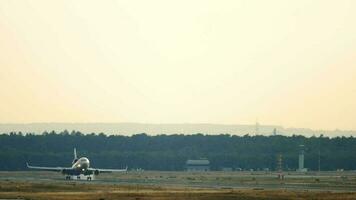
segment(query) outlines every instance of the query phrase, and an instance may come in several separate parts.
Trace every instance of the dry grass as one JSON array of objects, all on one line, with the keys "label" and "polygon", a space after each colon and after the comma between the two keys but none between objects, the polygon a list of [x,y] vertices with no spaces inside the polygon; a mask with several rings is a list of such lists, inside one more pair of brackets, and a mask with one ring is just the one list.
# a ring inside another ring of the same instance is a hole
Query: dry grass
[{"label": "dry grass", "polygon": [[[286,180],[281,180],[277,179],[275,174],[271,173],[253,172],[220,172],[198,173],[176,172],[150,172],[134,172],[124,173],[102,174],[98,176],[98,180],[93,182],[79,181],[65,181],[60,173],[42,172],[0,172],[0,199],[9,198],[17,198],[37,200],[65,200],[69,199],[88,200],[111,200],[115,199],[126,200],[155,200],[170,199],[181,200],[185,199],[200,200],[230,200],[234,199],[243,200],[255,200],[268,199],[283,200],[281,199],[300,200],[306,199],[345,200],[356,199],[356,173],[352,172],[345,172],[341,173],[331,172],[320,174],[315,173],[301,174],[294,173],[286,174]],[[248,189],[235,189],[237,188],[250,188]],[[332,189],[334,192],[327,191]]]},{"label": "dry grass", "polygon": [[124,186],[112,184],[88,184],[84,182],[50,182],[34,183],[26,181],[0,181],[0,198],[18,198],[36,200],[111,200],[117,199],[124,200],[159,200],[168,199],[181,200],[185,199],[196,200],[252,200],[259,200],[263,199],[280,200],[284,199],[297,200],[309,199],[342,200],[347,200],[356,199],[356,193],[348,192],[339,192],[335,193],[331,192],[292,191],[286,190],[272,190],[250,189],[204,189],[179,187],[145,186],[132,185]]}]

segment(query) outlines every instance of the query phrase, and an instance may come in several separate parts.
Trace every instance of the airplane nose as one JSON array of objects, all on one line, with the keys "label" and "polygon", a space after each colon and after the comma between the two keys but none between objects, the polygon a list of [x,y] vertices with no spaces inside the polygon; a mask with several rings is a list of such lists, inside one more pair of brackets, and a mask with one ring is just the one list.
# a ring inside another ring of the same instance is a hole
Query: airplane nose
[{"label": "airplane nose", "polygon": [[83,168],[88,168],[90,164],[89,160],[87,159],[85,160],[83,160],[82,164]]},{"label": "airplane nose", "polygon": [[88,168],[89,168],[90,162],[88,161],[90,160],[84,157],[82,158],[80,158],[77,162],[75,167],[79,169],[84,170]]}]

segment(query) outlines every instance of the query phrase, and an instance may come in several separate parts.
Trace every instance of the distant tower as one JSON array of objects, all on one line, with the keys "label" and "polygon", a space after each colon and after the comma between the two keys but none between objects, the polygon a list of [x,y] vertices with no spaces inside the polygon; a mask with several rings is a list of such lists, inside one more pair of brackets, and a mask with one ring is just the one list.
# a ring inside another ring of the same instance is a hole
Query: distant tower
[{"label": "distant tower", "polygon": [[256,119],[255,130],[255,135],[258,135],[259,133],[259,126],[258,119]]},{"label": "distant tower", "polygon": [[284,179],[283,169],[282,165],[283,161],[282,154],[278,154],[277,157],[277,165],[276,170],[278,173],[278,178],[280,179]]},{"label": "distant tower", "polygon": [[299,158],[298,167],[298,171],[303,172],[307,171],[306,170],[306,168],[304,168],[304,145],[299,145]]},{"label": "distant tower", "polygon": [[280,173],[281,173],[283,169],[282,164],[283,161],[282,154],[278,154],[277,157],[277,166],[276,171]]},{"label": "distant tower", "polygon": [[275,127],[273,130],[273,136],[276,136],[277,134],[277,129]]}]

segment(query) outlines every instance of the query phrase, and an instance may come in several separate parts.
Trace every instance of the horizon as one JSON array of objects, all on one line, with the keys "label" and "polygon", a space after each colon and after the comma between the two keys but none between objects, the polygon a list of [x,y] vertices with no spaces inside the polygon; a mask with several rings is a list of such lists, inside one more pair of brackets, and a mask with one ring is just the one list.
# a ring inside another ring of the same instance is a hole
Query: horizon
[{"label": "horizon", "polygon": [[258,124],[258,126],[255,124],[222,124],[200,123],[176,123],[178,124],[170,123],[165,124],[143,123],[19,123],[0,123],[0,133],[5,133],[16,132],[42,134],[42,133],[55,131],[57,133],[65,131],[71,132],[74,131],[78,131],[84,134],[97,133],[95,134],[103,133],[107,135],[121,135],[130,136],[142,133],[153,136],[162,134],[169,135],[179,134],[188,135],[200,134],[209,135],[218,135],[225,134],[241,136],[248,134],[249,135],[260,135],[267,136],[276,134],[285,136],[300,135],[307,137],[310,137],[323,135],[329,137],[336,137],[343,136],[347,137],[354,136],[356,132],[355,130],[343,130],[339,129],[331,130],[317,130],[299,127],[285,127],[278,125]]}]

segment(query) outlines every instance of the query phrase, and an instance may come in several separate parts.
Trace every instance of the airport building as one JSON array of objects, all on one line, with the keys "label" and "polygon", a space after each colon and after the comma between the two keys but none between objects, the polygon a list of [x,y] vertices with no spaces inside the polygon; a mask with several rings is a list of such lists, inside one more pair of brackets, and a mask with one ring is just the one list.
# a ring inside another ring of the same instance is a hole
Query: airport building
[{"label": "airport building", "polygon": [[197,160],[187,160],[186,163],[186,170],[189,171],[209,171],[210,169],[210,164],[209,160],[205,159],[201,159]]}]

